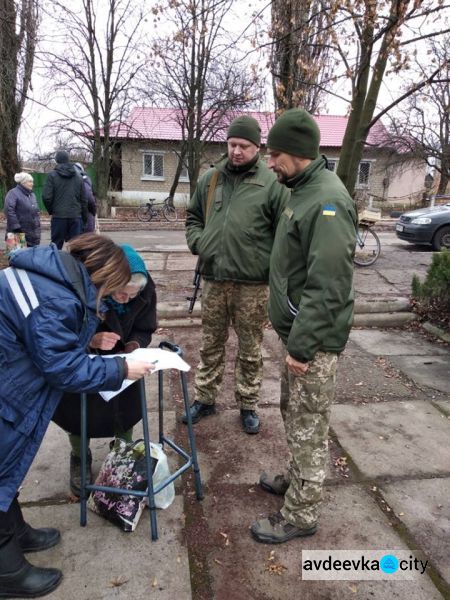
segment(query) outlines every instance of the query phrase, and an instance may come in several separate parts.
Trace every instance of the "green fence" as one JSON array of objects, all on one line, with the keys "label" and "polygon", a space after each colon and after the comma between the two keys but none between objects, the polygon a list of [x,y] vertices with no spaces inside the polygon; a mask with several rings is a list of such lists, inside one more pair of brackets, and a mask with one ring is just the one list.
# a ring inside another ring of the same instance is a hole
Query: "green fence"
[{"label": "green fence", "polygon": [[[34,182],[33,191],[35,193],[38,203],[39,207],[42,212],[46,212],[46,210],[42,200],[42,193],[46,178],[47,174],[40,172],[33,172],[29,174],[31,174],[33,178]],[[4,204],[4,199],[6,194],[8,190],[5,190],[4,183],[0,182],[0,209],[3,210]],[[89,165],[86,169],[86,173],[88,174],[92,181],[95,186],[96,175],[93,167]]]}]

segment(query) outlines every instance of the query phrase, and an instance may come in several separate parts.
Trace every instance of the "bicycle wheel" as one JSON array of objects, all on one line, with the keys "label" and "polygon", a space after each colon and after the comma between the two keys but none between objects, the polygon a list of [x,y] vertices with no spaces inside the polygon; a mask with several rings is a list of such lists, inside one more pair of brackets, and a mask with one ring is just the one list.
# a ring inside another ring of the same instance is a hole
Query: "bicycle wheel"
[{"label": "bicycle wheel", "polygon": [[144,204],[139,207],[137,212],[137,216],[140,221],[145,222],[151,221],[153,214],[152,207],[148,204]]},{"label": "bicycle wheel", "polygon": [[177,214],[176,210],[173,206],[165,205],[163,208],[163,214],[166,220],[172,222],[176,221],[177,219]]},{"label": "bicycle wheel", "polygon": [[376,233],[366,226],[360,225],[359,224],[357,234],[357,241],[355,250],[354,263],[359,266],[369,266],[375,263],[379,256],[380,255],[381,247],[380,241]]}]

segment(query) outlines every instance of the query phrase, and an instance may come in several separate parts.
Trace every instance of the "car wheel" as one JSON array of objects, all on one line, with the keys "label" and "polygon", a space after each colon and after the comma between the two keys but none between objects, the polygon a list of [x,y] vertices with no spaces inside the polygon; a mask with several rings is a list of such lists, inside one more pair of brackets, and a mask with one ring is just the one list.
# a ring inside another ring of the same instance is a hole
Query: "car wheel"
[{"label": "car wheel", "polygon": [[433,239],[433,250],[439,251],[443,247],[450,249],[450,226],[445,226],[437,231]]}]

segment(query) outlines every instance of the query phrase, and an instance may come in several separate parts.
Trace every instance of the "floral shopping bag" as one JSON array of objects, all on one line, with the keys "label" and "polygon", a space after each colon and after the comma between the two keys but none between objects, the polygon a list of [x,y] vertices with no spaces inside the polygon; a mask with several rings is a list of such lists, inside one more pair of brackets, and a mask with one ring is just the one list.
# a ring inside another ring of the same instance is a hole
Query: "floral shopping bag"
[{"label": "floral shopping bag", "polygon": [[[145,449],[143,440],[127,443],[122,440],[117,440],[115,446],[107,456],[96,479],[95,484],[111,487],[117,487],[129,490],[145,491],[147,487],[147,478],[145,456]],[[101,491],[93,491],[88,501],[88,506],[91,510],[117,525],[125,532],[130,532],[135,530],[145,505],[146,498],[124,494],[120,495]],[[158,461],[152,455],[152,474]]]}]

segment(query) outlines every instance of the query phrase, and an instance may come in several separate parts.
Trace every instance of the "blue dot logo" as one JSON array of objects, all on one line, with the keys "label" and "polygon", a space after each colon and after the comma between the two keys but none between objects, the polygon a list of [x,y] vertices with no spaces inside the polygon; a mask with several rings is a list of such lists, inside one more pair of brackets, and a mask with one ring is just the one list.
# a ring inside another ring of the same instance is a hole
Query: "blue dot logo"
[{"label": "blue dot logo", "polygon": [[398,570],[399,566],[399,562],[397,558],[393,555],[386,555],[381,558],[380,563],[380,567],[383,572],[387,574],[393,574]]}]

